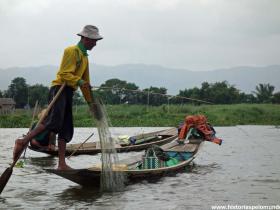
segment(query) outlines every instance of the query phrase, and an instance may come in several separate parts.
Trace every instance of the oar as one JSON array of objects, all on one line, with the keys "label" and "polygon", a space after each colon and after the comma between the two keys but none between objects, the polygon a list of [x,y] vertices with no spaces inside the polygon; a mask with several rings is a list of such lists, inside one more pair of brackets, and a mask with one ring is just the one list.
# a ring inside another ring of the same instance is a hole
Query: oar
[{"label": "oar", "polygon": [[[29,133],[31,131],[33,123],[34,123],[34,120],[36,112],[37,112],[38,100],[36,100],[36,101],[33,112],[32,119],[29,129]],[[25,147],[24,154],[23,155],[23,159],[25,159],[26,151],[27,147]]]},{"label": "oar", "polygon": [[74,155],[87,141],[95,134],[93,132],[84,142],[80,144],[78,148],[71,153],[67,158],[67,159],[71,159],[69,158]]},{"label": "oar", "polygon": [[[1,176],[0,179],[0,194],[1,194],[3,190],[10,178],[12,174],[13,170],[13,168],[20,157],[21,155],[20,153],[15,160],[13,162],[10,167],[7,168]],[[42,123],[45,118],[48,114],[53,105],[57,100],[63,90],[65,86],[65,82],[60,88],[59,90],[48,106],[45,113],[43,115],[37,124],[38,124]],[[21,154],[26,146],[27,148],[27,146],[29,142],[27,142],[24,146],[24,147],[21,152]]]}]

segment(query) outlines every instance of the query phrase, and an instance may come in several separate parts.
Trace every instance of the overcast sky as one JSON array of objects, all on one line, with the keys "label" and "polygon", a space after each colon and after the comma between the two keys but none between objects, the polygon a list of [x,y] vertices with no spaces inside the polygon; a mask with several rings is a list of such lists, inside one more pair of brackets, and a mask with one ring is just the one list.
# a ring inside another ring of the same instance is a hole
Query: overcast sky
[{"label": "overcast sky", "polygon": [[98,26],[104,38],[89,55],[90,62],[101,65],[115,65],[133,63],[155,64],[169,67],[182,68],[192,70],[208,70],[238,66],[260,66],[280,64],[280,0],[274,0],[58,0],[0,0],[0,68],[19,66],[59,65],[64,48],[70,45],[76,44],[79,40],[75,33],[79,33],[84,25],[91,24]]}]

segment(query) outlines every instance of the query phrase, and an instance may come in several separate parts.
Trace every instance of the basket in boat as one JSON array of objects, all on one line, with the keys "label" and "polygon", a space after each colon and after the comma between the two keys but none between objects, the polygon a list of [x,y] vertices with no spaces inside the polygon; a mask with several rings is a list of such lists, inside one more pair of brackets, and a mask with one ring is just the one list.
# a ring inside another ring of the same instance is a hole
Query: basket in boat
[{"label": "basket in boat", "polygon": [[155,150],[154,152],[153,148],[149,148],[146,152],[146,154],[144,155],[142,160],[143,162],[142,168],[145,169],[153,169],[158,168],[165,167],[165,161],[159,159],[156,155]]}]

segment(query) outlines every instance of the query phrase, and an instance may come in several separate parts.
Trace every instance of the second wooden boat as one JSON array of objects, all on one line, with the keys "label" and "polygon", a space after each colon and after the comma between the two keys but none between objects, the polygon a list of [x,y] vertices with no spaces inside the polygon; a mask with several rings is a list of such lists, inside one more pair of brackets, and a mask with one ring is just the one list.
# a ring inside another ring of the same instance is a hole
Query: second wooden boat
[{"label": "second wooden boat", "polygon": [[[177,138],[178,134],[177,128],[169,128],[171,129],[162,130],[154,132],[140,134],[135,136],[130,137],[135,140],[134,144],[125,143],[121,144],[116,144],[116,148],[117,152],[125,152],[138,151],[143,150],[153,145],[163,145],[168,143]],[[93,142],[91,143],[86,143],[81,147],[80,148],[81,143],[75,144],[68,144],[66,148],[66,156],[70,155],[75,151],[74,155],[88,154],[93,155],[101,152],[101,150],[99,142]],[[58,149],[56,146],[55,150],[40,149],[29,146],[28,148],[34,151],[47,154],[54,156],[58,156]]]}]

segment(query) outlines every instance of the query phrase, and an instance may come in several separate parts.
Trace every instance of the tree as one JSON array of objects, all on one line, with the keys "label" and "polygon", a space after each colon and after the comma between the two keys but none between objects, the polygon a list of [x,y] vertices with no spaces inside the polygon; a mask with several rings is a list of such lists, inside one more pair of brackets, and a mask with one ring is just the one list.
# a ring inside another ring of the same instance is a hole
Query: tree
[{"label": "tree", "polygon": [[200,99],[202,100],[206,100],[206,101],[210,100],[209,97],[209,93],[211,90],[211,84],[210,84],[207,82],[203,82],[201,85],[200,93],[199,96],[200,94]]},{"label": "tree", "polygon": [[276,92],[273,96],[272,101],[274,103],[280,104],[280,92]]},{"label": "tree", "polygon": [[240,92],[239,97],[238,103],[255,103],[257,102],[257,98],[252,94],[241,93]]},{"label": "tree", "polygon": [[209,93],[209,97],[212,102],[218,104],[229,104],[238,103],[239,96],[239,92],[241,92],[233,86],[228,83],[227,81],[222,81],[224,82],[217,82],[213,84],[209,85],[211,86]]},{"label": "tree", "polygon": [[164,104],[166,104],[168,100],[167,96],[165,96],[167,92],[167,89],[163,87],[157,88],[159,87],[152,87],[152,86],[149,88],[147,88],[143,90],[145,93],[143,96],[142,101],[142,103],[145,103],[151,105],[158,106]]},{"label": "tree", "polygon": [[114,79],[107,80],[104,84],[101,84],[100,88],[97,92],[98,95],[102,97],[105,102],[106,103],[111,104],[130,103],[136,103],[137,101],[137,94],[138,86],[137,86],[133,83],[128,83],[125,81],[114,78]]},{"label": "tree", "polygon": [[[178,104],[179,103],[183,103],[190,102],[190,99],[197,99],[201,99],[201,90],[199,88],[195,87],[194,88],[182,90],[179,91],[178,99],[176,100]],[[191,103],[196,103],[198,102],[191,101]],[[187,99],[188,97],[189,99]],[[181,97],[183,98],[180,98]]]},{"label": "tree", "polygon": [[28,87],[24,78],[20,77],[15,77],[11,82],[11,83],[8,88],[7,92],[7,96],[14,99],[16,103],[16,107],[19,108],[23,108],[28,102]]},{"label": "tree", "polygon": [[140,93],[139,91],[139,87],[137,86],[133,83],[126,83],[125,88],[123,100],[124,103],[135,104],[139,103],[139,97]]},{"label": "tree", "polygon": [[4,97],[3,96],[3,94],[1,90],[0,91],[0,98]]},{"label": "tree", "polygon": [[256,94],[257,98],[259,103],[271,103],[272,101],[273,96],[273,92],[275,88],[275,87],[271,85],[269,83],[267,84],[260,84],[257,86],[256,87],[256,91],[252,92]]},{"label": "tree", "polygon": [[[196,87],[195,87],[191,89],[180,90],[178,95],[179,97],[183,97],[201,100],[210,102],[218,104],[227,104],[238,103],[239,101],[240,91],[233,86],[229,85],[227,81],[222,82],[211,83],[205,82],[202,83],[202,87],[200,89]],[[177,104],[181,99],[181,102],[185,102],[181,98],[180,100],[176,100]],[[202,102],[195,102],[193,103],[199,104]]]},{"label": "tree", "polygon": [[28,90],[29,104],[32,107],[34,107],[35,104],[38,99],[38,103],[42,106],[46,105],[48,102],[48,96],[49,88],[40,84],[34,84],[36,85],[29,86]]}]

